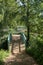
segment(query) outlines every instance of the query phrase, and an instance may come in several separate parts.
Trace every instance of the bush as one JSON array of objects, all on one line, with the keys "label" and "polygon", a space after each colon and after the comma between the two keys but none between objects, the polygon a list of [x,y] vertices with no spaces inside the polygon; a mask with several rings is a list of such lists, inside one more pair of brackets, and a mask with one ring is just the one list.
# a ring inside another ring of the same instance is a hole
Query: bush
[{"label": "bush", "polygon": [[3,60],[9,55],[9,52],[8,51],[0,50],[0,65],[4,65],[4,64]]},{"label": "bush", "polygon": [[0,61],[0,65],[4,65],[4,62],[2,61]]},{"label": "bush", "polygon": [[35,58],[35,60],[40,64],[38,65],[43,65],[43,42],[42,38],[38,38],[36,41],[38,42],[33,44],[32,42],[30,45],[26,50],[26,52]]},{"label": "bush", "polygon": [[7,37],[4,41],[2,40],[3,41],[0,45],[0,49],[9,50],[8,42]]},{"label": "bush", "polygon": [[7,57],[9,54],[9,52],[8,51],[0,50],[0,61]]}]

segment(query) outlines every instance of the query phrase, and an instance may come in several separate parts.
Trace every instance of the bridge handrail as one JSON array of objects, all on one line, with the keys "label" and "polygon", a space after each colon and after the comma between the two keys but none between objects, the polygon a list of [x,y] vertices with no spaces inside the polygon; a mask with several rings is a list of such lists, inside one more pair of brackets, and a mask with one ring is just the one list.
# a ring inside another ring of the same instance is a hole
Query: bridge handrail
[{"label": "bridge handrail", "polygon": [[27,39],[24,33],[21,33],[21,39],[23,43],[26,43],[26,39]]}]

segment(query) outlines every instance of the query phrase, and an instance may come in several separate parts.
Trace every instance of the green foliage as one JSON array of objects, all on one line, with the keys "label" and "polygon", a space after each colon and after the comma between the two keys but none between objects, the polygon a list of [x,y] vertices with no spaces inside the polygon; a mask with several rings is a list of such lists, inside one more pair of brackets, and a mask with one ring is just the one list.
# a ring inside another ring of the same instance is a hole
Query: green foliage
[{"label": "green foliage", "polygon": [[9,52],[8,51],[0,50],[0,65],[4,65],[4,64],[3,60],[9,55]]},{"label": "green foliage", "polygon": [[4,62],[2,61],[0,61],[0,65],[4,65]]},{"label": "green foliage", "polygon": [[[28,40],[29,40],[29,48],[28,48],[28,51],[31,55],[34,55],[34,57],[38,59],[38,61],[40,64],[43,65],[43,62],[42,59],[43,59],[43,53],[42,52],[43,52],[42,48],[43,49],[43,41],[42,41],[43,40],[43,0],[20,0],[22,2],[23,6],[20,6],[19,3],[18,4],[16,0],[0,0],[0,31],[1,31],[1,29],[3,29],[3,28],[10,28],[11,29],[11,28],[15,28],[16,29],[17,25],[23,25],[24,26],[24,25],[27,26],[27,32],[26,33],[28,34],[26,35],[28,39],[27,42],[28,42]],[[1,32],[2,35],[2,37],[5,33],[4,34]],[[31,39],[29,40],[29,38]],[[38,56],[38,55],[40,55]],[[31,35],[32,34],[32,35]],[[30,37],[29,36],[30,36]],[[28,45],[28,44],[27,45]],[[41,54],[42,53],[42,54]],[[39,58],[38,58],[39,57]],[[40,61],[41,61],[41,62]],[[42,64],[41,63],[42,63]]]},{"label": "green foliage", "polygon": [[2,60],[3,61],[9,54],[9,52],[8,51],[0,50],[0,62]]},{"label": "green foliage", "polygon": [[[30,34],[30,36],[29,45],[27,49],[26,48],[27,52],[28,53],[34,57],[39,64],[39,65],[43,65],[43,18],[42,20],[43,16],[43,13],[41,16],[41,14],[43,10],[42,11],[43,7],[43,5],[42,7],[43,3],[42,2],[38,0],[34,0],[33,4],[32,1],[31,3],[32,0],[31,1],[30,0],[29,1],[30,1],[29,16],[29,23],[31,24],[28,24],[30,29],[29,28]],[[36,4],[36,2],[37,2],[37,3]]]},{"label": "green foliage", "polygon": [[8,39],[4,39],[4,41],[3,39],[0,45],[0,49],[9,50]]},{"label": "green foliage", "polygon": [[33,42],[30,41],[30,45],[27,49],[27,51],[26,49],[27,53],[34,57],[35,59],[39,64],[39,65],[43,65],[43,36],[39,36],[41,37],[36,38],[36,43],[33,39],[35,37],[32,37],[32,39]]}]

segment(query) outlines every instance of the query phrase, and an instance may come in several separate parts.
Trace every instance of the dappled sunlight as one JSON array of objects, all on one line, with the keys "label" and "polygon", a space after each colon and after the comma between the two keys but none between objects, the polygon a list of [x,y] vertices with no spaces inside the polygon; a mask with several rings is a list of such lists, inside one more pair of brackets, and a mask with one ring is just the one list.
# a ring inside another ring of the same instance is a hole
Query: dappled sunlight
[{"label": "dappled sunlight", "polygon": [[21,46],[21,52],[19,52],[18,42],[17,45],[15,42],[16,47],[14,47],[13,51],[14,49],[13,53],[14,52],[13,56],[12,54],[8,57],[5,59],[5,65],[38,65],[34,60],[33,58],[26,54],[25,49],[25,44],[21,44],[20,48]]},{"label": "dappled sunlight", "polygon": [[0,65],[3,65],[2,62],[3,64],[3,60],[5,64],[4,65],[36,65],[40,64],[38,65],[43,65],[43,0],[0,0]]}]

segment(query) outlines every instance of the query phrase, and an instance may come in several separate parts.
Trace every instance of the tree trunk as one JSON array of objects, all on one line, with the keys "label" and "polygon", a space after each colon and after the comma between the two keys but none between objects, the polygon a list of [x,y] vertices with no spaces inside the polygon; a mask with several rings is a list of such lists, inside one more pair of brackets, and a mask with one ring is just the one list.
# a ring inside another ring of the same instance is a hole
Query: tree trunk
[{"label": "tree trunk", "polygon": [[28,6],[28,2],[27,4],[27,36],[26,47],[28,47],[29,43],[29,13]]}]

